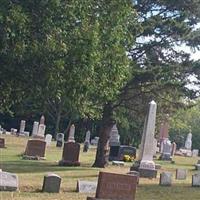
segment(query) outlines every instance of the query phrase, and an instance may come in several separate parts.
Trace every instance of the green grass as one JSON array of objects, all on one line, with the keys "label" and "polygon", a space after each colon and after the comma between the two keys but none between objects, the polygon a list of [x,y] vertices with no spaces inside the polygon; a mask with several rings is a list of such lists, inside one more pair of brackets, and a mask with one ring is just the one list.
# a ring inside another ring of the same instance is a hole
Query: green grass
[{"label": "green grass", "polygon": [[[55,142],[52,142],[51,146],[46,149],[46,161],[21,160],[21,155],[24,151],[26,146],[27,140],[26,138],[11,136],[2,136],[6,138],[6,149],[0,149],[0,168],[4,171],[16,173],[19,176],[20,192],[0,192],[0,200],[51,200],[79,200],[85,200],[88,194],[82,194],[75,192],[77,180],[79,179],[84,180],[97,180],[97,176],[100,170],[104,171],[120,173],[127,173],[132,163],[126,163],[125,167],[110,166],[104,169],[91,168],[91,166],[94,161],[96,148],[90,149],[88,153],[83,153],[81,148],[80,158],[81,166],[79,167],[62,167],[58,166],[58,162],[61,158],[62,153],[62,149],[55,147]],[[137,189],[136,200],[200,200],[200,188],[195,188],[191,187],[192,174],[196,173],[194,170],[194,166],[197,162],[198,158],[174,157],[175,165],[168,162],[156,161],[162,165],[162,169],[158,172],[169,171],[173,172],[173,185],[170,187],[159,186],[159,175],[153,180],[140,178],[140,183]],[[54,172],[62,177],[61,190],[59,194],[42,193],[41,191],[44,175],[48,172]],[[188,168],[188,175],[186,180],[179,181],[175,180],[175,172],[176,168]],[[94,194],[89,194],[89,196],[94,196]]]}]

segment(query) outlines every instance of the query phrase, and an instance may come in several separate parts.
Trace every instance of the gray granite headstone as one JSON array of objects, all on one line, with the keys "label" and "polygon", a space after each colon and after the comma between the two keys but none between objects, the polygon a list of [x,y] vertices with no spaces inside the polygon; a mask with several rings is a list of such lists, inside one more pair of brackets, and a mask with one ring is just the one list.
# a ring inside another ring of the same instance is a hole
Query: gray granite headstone
[{"label": "gray granite headstone", "polygon": [[52,173],[48,173],[48,174],[44,176],[43,186],[42,191],[44,192],[55,193],[59,193],[60,189],[61,179],[61,177],[57,175]]},{"label": "gray granite headstone", "polygon": [[185,169],[176,169],[176,179],[181,180],[185,180],[187,176],[187,170]]},{"label": "gray granite headstone", "polygon": [[16,174],[5,172],[0,171],[0,191],[14,191],[18,190],[18,184],[19,186],[18,179],[18,178]]},{"label": "gray granite headstone", "polygon": [[77,187],[76,191],[80,193],[95,193],[96,191],[97,186],[97,182],[93,181],[86,181],[78,180],[77,183]]},{"label": "gray granite headstone", "polygon": [[171,186],[172,182],[172,173],[170,172],[164,172],[160,174],[160,185],[163,186]]},{"label": "gray granite headstone", "polygon": [[196,174],[192,175],[192,186],[195,187],[200,187],[200,174]]}]

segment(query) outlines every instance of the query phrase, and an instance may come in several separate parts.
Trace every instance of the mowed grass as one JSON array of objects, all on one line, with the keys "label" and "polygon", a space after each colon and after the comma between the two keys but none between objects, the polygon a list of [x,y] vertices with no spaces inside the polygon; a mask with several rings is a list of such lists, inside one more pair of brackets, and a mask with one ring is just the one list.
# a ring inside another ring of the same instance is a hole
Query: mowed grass
[{"label": "mowed grass", "polygon": [[[96,149],[93,146],[88,153],[83,153],[81,147],[80,157],[81,167],[62,167],[58,166],[58,162],[61,158],[62,152],[62,148],[55,148],[55,142],[52,142],[50,147],[47,148],[46,153],[46,161],[26,160],[22,160],[21,155],[25,149],[28,138],[1,135],[1,137],[5,137],[6,141],[6,149],[0,149],[0,168],[4,171],[15,173],[19,176],[19,192],[0,192],[0,200],[67,200],[85,200],[87,196],[93,196],[96,194],[82,194],[76,192],[76,188],[77,180],[97,180],[99,170],[118,173],[127,173],[132,163],[128,163],[123,167],[113,166],[111,165],[104,169],[92,168],[91,166],[94,161]],[[174,157],[175,164],[171,164],[170,162],[156,161],[162,165],[162,169],[159,170],[157,178],[152,180],[141,178],[138,188],[137,186],[136,200],[200,200],[200,188],[191,187],[192,178],[192,174],[197,173],[194,169],[194,166],[197,162],[198,158],[194,158]],[[41,191],[44,175],[48,172],[54,172],[62,177],[61,190],[59,194],[43,193]],[[159,174],[163,171],[169,171],[173,172],[173,185],[170,187],[159,186]],[[188,175],[186,180],[175,180],[175,172],[176,168],[184,168],[188,169]]]}]

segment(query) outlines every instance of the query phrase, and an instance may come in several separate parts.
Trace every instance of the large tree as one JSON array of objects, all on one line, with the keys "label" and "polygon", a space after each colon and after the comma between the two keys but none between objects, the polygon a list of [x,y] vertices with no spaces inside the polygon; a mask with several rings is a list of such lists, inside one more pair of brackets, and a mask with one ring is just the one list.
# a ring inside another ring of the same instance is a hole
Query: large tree
[{"label": "large tree", "polygon": [[[108,118],[103,118],[107,123],[104,130],[106,130],[111,126],[108,121],[120,106],[123,106],[130,110],[133,117],[137,120],[141,113],[144,115],[145,108],[150,100],[155,99],[159,105],[159,111],[165,112],[169,112],[184,105],[180,100],[186,96],[192,98],[196,97],[195,91],[189,90],[186,86],[188,81],[188,77],[194,70],[194,62],[190,59],[190,55],[182,51],[179,51],[178,46],[185,44],[195,49],[199,48],[199,29],[196,28],[200,20],[199,12],[200,8],[200,2],[195,0],[191,1],[175,1],[166,0],[162,1],[152,0],[139,0],[134,2],[134,8],[138,15],[138,20],[143,30],[137,34],[136,44],[133,44],[132,48],[129,52],[129,55],[132,59],[132,66],[133,68],[131,80],[127,82],[126,86],[122,89],[117,101],[108,102],[110,103],[105,105],[110,107],[109,109],[105,107],[104,113],[109,110],[109,115],[104,115]],[[100,134],[100,144],[97,151],[96,160],[94,166],[101,167],[105,167],[105,154],[99,154],[100,149],[105,149],[108,138],[109,131],[101,131]],[[101,138],[105,138],[103,144]]]}]

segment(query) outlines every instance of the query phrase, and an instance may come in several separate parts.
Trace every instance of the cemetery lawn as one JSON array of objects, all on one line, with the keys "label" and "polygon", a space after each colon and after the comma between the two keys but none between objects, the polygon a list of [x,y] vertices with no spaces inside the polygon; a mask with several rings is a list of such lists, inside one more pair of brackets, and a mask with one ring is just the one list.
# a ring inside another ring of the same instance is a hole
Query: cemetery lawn
[{"label": "cemetery lawn", "polygon": [[[81,166],[79,167],[62,167],[58,166],[58,162],[61,158],[62,153],[62,149],[55,147],[55,142],[52,142],[50,147],[47,148],[46,153],[46,161],[38,161],[22,160],[21,155],[24,152],[28,138],[26,138],[11,136],[0,136],[6,138],[6,149],[0,149],[0,168],[4,171],[15,173],[19,176],[19,192],[0,192],[0,200],[73,200],[85,200],[87,196],[93,196],[96,194],[82,194],[76,192],[76,184],[78,179],[83,180],[91,180],[96,181],[99,170],[104,171],[120,173],[127,173],[132,163],[128,163],[123,167],[113,166],[111,165],[104,169],[92,168],[91,166],[94,160],[96,150],[93,146],[88,153],[83,153],[81,148],[80,158]],[[200,188],[191,187],[192,178],[192,174],[196,173],[194,166],[197,162],[198,158],[194,158],[174,157],[175,165],[168,162],[156,161],[162,165],[161,171],[159,170],[157,178],[152,180],[148,179],[140,179],[140,183],[137,189],[136,196],[136,200],[200,200]],[[62,180],[61,185],[61,190],[59,194],[43,193],[41,191],[44,175],[48,172],[53,172],[61,176]],[[159,173],[163,171],[169,171],[173,172],[173,183],[171,187],[159,186]],[[175,180],[175,172],[176,168],[184,168],[188,169],[188,175],[186,180]]]}]

